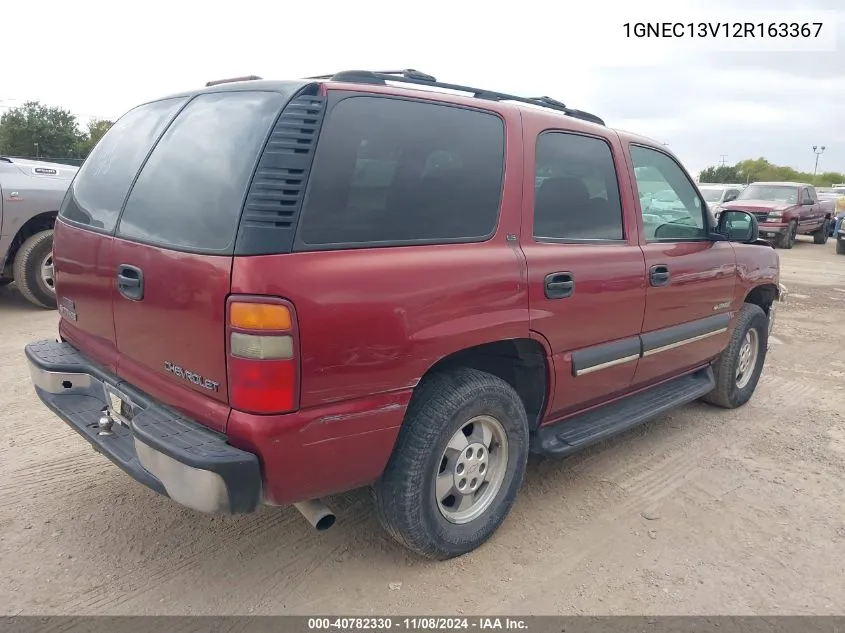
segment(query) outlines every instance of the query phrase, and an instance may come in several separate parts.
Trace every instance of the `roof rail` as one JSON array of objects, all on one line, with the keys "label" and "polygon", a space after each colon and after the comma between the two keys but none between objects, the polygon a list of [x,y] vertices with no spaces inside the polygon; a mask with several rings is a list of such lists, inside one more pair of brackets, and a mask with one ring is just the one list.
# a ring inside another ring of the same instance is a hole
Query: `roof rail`
[{"label": "roof rail", "polygon": [[514,101],[549,108],[563,113],[569,116],[605,126],[605,122],[599,117],[591,113],[567,107],[564,103],[547,96],[537,97],[522,97],[490,90],[455,84],[439,82],[432,76],[413,69],[382,71],[351,70],[338,72],[333,74],[310,77],[306,79],[328,79],[353,83],[361,83],[379,85],[384,85],[390,81],[433,87],[468,93],[477,98],[498,101]]},{"label": "roof rail", "polygon": [[210,81],[205,84],[206,87],[210,87],[226,83],[235,82],[246,81],[261,80],[262,78],[258,76],[254,75],[245,76]]}]

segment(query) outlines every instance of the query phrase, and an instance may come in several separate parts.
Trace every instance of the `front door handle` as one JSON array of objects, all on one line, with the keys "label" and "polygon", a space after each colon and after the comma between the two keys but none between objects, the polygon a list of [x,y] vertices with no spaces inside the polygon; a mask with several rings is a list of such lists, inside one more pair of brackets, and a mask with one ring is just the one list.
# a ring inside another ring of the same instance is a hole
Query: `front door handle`
[{"label": "front door handle", "polygon": [[653,286],[663,286],[668,285],[670,278],[669,266],[664,265],[655,265],[650,268],[650,284]]},{"label": "front door handle", "polygon": [[122,264],[118,266],[117,277],[117,286],[121,295],[128,299],[135,301],[139,301],[143,299],[144,295],[144,278],[142,269],[130,265]]},{"label": "front door handle", "polygon": [[544,282],[545,292],[546,299],[557,299],[569,297],[573,295],[575,286],[574,275],[570,272],[557,272],[546,275]]}]

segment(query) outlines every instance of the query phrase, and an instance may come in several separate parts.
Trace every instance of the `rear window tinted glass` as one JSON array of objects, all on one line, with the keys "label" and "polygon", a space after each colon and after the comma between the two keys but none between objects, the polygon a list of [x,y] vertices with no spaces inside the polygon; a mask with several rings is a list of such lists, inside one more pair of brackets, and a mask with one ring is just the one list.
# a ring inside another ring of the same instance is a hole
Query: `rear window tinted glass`
[{"label": "rear window tinted glass", "polygon": [[279,93],[251,91],[203,94],[192,100],[170,126],[150,156],[129,196],[118,230],[120,236],[183,250],[214,252],[231,252],[244,198],[256,161],[270,128],[287,97]]},{"label": "rear window tinted glass", "polygon": [[64,200],[60,215],[70,221],[108,232],[113,230],[121,208],[131,185],[144,159],[159,136],[185,99],[167,99],[139,106],[122,116],[96,145],[79,171]]},{"label": "rear window tinted glass", "polygon": [[306,245],[374,245],[381,244],[472,241],[487,238],[495,229],[501,197],[504,157],[504,124],[498,116],[462,108],[379,97],[350,97],[338,103],[331,112],[319,139],[298,240]]},{"label": "rear window tinted glass", "polygon": [[548,132],[539,136],[536,148],[534,237],[539,240],[623,240],[622,209],[615,166],[611,149],[606,141],[576,134],[559,132]]}]

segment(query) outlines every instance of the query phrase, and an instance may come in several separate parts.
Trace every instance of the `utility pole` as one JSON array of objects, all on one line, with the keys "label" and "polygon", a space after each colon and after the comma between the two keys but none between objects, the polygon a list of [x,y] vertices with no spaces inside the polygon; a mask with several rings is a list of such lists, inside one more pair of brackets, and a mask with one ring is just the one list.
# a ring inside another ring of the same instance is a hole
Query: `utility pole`
[{"label": "utility pole", "polygon": [[722,166],[722,167],[726,166],[727,160],[727,155],[723,154],[721,154],[720,157],[720,166]]},{"label": "utility pole", "polygon": [[815,184],[815,180],[817,172],[818,164],[820,155],[825,151],[825,146],[823,145],[819,147],[814,145],[812,148],[815,155],[815,162],[813,176],[813,184]]}]

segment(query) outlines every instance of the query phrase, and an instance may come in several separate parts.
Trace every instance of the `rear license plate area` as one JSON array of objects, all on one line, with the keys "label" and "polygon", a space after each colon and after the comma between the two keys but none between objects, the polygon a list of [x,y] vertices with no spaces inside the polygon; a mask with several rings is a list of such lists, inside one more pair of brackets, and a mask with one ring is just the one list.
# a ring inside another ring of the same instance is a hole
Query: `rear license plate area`
[{"label": "rear license plate area", "polygon": [[110,385],[106,384],[104,386],[107,403],[107,409],[110,417],[116,422],[125,426],[129,426],[134,416],[135,408],[128,396]]}]

